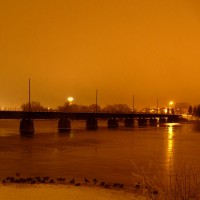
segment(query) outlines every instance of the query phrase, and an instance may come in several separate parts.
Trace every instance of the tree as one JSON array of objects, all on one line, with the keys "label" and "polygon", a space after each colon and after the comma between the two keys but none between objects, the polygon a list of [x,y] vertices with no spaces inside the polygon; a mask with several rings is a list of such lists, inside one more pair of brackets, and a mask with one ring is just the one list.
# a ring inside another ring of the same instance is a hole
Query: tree
[{"label": "tree", "polygon": [[196,116],[197,114],[197,109],[196,105],[193,109],[193,115]]},{"label": "tree", "polygon": [[60,106],[58,106],[57,110],[61,112],[78,112],[79,108],[80,107],[76,104],[70,104],[69,102],[65,102],[64,105]]},{"label": "tree", "polygon": [[89,106],[88,107],[89,112],[95,112],[98,111],[96,112],[101,112],[101,107],[100,106],[95,104],[92,104]]},{"label": "tree", "polygon": [[188,114],[191,115],[193,111],[191,104],[188,109]]},{"label": "tree", "polygon": [[167,109],[167,114],[171,113],[170,112],[170,109],[168,107]]},{"label": "tree", "polygon": [[[42,103],[35,101],[31,101],[30,104],[30,111],[38,112],[39,111],[46,111],[49,110],[40,104]],[[21,105],[22,112],[23,111],[29,111],[29,103],[25,103]]]},{"label": "tree", "polygon": [[196,115],[194,116],[200,117],[200,105],[198,105],[196,109]]},{"label": "tree", "polygon": [[[83,105],[73,104],[69,104],[69,102],[65,102],[64,105],[58,107],[57,110],[61,112],[96,112],[96,104],[93,104],[89,106]],[[98,104],[97,106],[97,111],[100,112],[101,110],[101,108]]]},{"label": "tree", "polygon": [[112,105],[108,105],[102,109],[103,112],[110,113],[130,113],[131,111],[131,109],[128,105],[124,104],[116,104]]}]

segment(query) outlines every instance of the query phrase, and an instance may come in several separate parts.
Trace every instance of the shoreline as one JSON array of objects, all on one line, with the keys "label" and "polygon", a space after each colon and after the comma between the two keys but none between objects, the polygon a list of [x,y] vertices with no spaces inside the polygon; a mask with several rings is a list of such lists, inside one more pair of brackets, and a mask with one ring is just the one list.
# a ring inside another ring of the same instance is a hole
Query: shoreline
[{"label": "shoreline", "polygon": [[9,200],[18,200],[18,199],[22,200],[29,199],[29,200],[42,199],[47,200],[45,199],[52,200],[56,199],[63,200],[81,200],[79,199],[86,200],[103,200],[101,199],[108,200],[124,200],[122,199],[131,200],[145,200],[145,197],[142,196],[127,188],[125,189],[117,189],[109,188],[109,189],[98,186],[86,185],[82,185],[77,187],[73,185],[65,184],[37,184],[33,185],[27,184],[12,184],[6,183],[8,184],[1,184],[0,187],[0,199]]},{"label": "shoreline", "polygon": [[107,181],[100,179],[101,180],[94,178],[76,178],[78,177],[73,178],[57,177],[58,178],[47,176],[21,176],[21,174],[17,172],[14,176],[8,176],[1,179],[0,184],[5,185],[25,185],[30,186],[39,185],[43,185],[70,186],[78,187],[82,186],[87,187],[93,187],[118,190],[129,190],[131,191],[135,189],[135,185],[137,185],[139,181],[133,182],[131,183],[133,184],[125,184],[121,182],[113,182]]}]

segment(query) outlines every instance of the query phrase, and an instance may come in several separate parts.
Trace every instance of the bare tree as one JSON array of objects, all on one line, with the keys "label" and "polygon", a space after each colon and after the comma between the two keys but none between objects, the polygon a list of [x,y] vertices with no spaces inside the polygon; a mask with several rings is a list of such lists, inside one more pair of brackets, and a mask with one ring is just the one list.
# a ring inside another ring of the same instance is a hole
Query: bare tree
[{"label": "bare tree", "polygon": [[[30,111],[38,112],[41,111],[46,111],[49,110],[40,104],[42,103],[35,101],[31,101],[30,104]],[[29,103],[28,102],[23,104],[21,106],[22,111],[29,111]]]},{"label": "bare tree", "polygon": [[110,113],[129,113],[131,112],[131,108],[126,104],[115,104],[113,105],[108,105],[102,109],[103,112]]}]

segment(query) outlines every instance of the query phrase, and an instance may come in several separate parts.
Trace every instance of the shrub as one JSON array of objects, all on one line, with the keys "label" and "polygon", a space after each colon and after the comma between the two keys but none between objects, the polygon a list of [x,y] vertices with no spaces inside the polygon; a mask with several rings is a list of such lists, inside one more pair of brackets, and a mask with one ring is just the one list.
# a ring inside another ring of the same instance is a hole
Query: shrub
[{"label": "shrub", "polygon": [[[200,181],[198,173],[190,164],[184,163],[176,165],[171,164],[170,162],[168,172],[164,176],[158,173],[160,172],[154,168],[153,170],[151,163],[149,166],[146,170],[142,166],[140,170],[136,165],[134,165],[135,169],[133,173],[132,174],[137,180],[140,185],[139,189],[146,198],[146,199],[151,200],[199,200],[200,198]],[[157,172],[152,175],[148,175],[152,172]]]}]

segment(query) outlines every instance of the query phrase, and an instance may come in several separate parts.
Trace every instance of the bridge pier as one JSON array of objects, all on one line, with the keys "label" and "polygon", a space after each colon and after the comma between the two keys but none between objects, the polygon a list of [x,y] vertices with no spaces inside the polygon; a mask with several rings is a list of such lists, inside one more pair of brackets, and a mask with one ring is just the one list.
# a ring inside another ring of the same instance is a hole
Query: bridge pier
[{"label": "bridge pier", "polygon": [[134,119],[132,118],[125,118],[124,122],[124,126],[127,127],[134,127]]},{"label": "bridge pier", "polygon": [[20,133],[23,135],[30,135],[34,134],[35,129],[34,131],[34,125],[33,120],[32,120],[29,118],[23,118],[20,122],[20,126],[19,130],[20,128]]},{"label": "bridge pier", "polygon": [[147,126],[147,119],[143,118],[139,118],[138,121],[138,126]]},{"label": "bridge pier", "polygon": [[157,120],[154,116],[153,118],[150,118],[149,121],[149,125],[152,126],[157,126]]},{"label": "bridge pier", "polygon": [[58,122],[58,131],[61,132],[70,132],[71,130],[71,121],[69,119],[65,118],[60,118]]},{"label": "bridge pier", "polygon": [[119,127],[119,123],[117,119],[115,118],[111,118],[113,119],[108,119],[107,123],[107,127],[110,128],[115,128]]},{"label": "bridge pier", "polygon": [[97,119],[93,118],[88,118],[86,121],[86,128],[89,129],[98,129],[98,124]]}]

